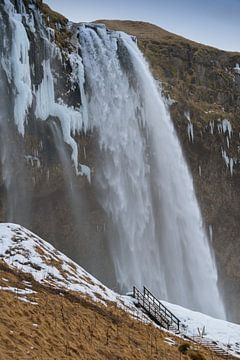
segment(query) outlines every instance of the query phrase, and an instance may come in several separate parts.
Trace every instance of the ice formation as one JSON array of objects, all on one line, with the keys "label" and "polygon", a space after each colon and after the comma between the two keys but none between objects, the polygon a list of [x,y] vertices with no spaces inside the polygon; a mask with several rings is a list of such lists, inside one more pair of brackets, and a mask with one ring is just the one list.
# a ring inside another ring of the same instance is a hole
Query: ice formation
[{"label": "ice formation", "polygon": [[191,121],[190,114],[188,111],[184,113],[184,114],[188,121],[187,127],[187,131],[189,140],[190,141],[193,143],[194,142],[194,138],[193,125]]},{"label": "ice formation", "polygon": [[10,0],[5,0],[5,9],[9,16],[10,24],[12,31],[13,42],[12,45],[9,62],[11,67],[11,75],[10,75],[14,82],[15,87],[14,118],[19,131],[23,136],[24,132],[24,124],[26,120],[26,116],[29,108],[32,102],[32,96],[31,81],[29,59],[29,52],[30,46],[27,34],[24,26],[22,22],[22,15],[17,13],[16,13],[15,9]]}]

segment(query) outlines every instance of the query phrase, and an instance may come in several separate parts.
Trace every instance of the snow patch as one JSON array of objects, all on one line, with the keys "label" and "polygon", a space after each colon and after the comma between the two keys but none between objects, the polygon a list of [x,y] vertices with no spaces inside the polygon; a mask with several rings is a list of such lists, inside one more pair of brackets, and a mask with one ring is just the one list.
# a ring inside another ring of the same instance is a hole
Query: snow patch
[{"label": "snow patch", "polygon": [[24,295],[35,294],[36,292],[30,289],[22,289],[14,287],[6,287],[0,286],[0,290],[5,291],[11,292],[16,294],[19,295]]},{"label": "snow patch", "polygon": [[240,76],[240,65],[237,63],[234,68],[235,73],[239,74]]},{"label": "snow patch", "polygon": [[39,157],[30,155],[26,155],[25,158],[25,159],[32,167],[36,165],[38,169],[39,168],[41,167],[41,163]]},{"label": "snow patch", "polygon": [[182,332],[189,336],[195,337],[199,337],[199,330],[204,328],[204,338],[214,341],[218,344],[218,346],[240,358],[240,325],[228,322],[224,320],[215,319],[204,314],[186,309],[178,305],[171,304],[167,302],[163,301],[163,304],[179,318],[181,322],[181,332]]},{"label": "snow patch", "polygon": [[[103,303],[106,301],[113,301],[118,302],[121,307],[123,303],[135,310],[134,305],[127,296],[120,296],[120,302],[118,301],[119,295],[106,287],[79,266],[42,239],[28,230],[19,225],[11,224],[0,224],[0,256],[8,265],[21,271],[32,275],[37,282],[50,285],[53,287],[70,291],[76,291],[89,296],[95,301],[99,301]],[[31,293],[32,289],[25,289],[22,294]],[[14,291],[13,289],[8,291]]]}]

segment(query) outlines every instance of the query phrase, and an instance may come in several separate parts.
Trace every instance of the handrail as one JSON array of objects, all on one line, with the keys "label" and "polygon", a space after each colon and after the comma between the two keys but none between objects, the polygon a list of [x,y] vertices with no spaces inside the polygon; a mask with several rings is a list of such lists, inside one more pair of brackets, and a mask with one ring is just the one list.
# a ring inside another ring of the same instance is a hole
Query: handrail
[{"label": "handrail", "polygon": [[[171,325],[177,325],[178,334],[180,331],[180,320],[164,305],[147,289],[144,286],[144,290],[142,294],[134,285],[133,290],[133,296],[143,308],[147,313],[156,323],[165,328],[169,330]],[[212,346],[212,343],[209,344],[210,339],[204,339],[197,337],[184,335],[185,338],[189,340],[207,347],[216,354],[221,356],[230,358],[232,356],[228,352],[221,348],[216,345]]]},{"label": "handrail", "polygon": [[179,330],[180,324],[180,320],[157,299],[149,290],[144,287],[144,291],[143,295],[134,285],[133,290],[133,297],[137,299],[139,303],[150,315],[154,317],[156,321],[160,323],[160,324],[169,330],[170,326],[174,324],[177,325],[177,329]]},{"label": "handrail", "polygon": [[158,310],[156,306],[155,306],[150,302],[148,300],[135,286],[133,289],[133,295],[138,301],[143,308],[148,311],[149,314],[154,317],[156,321],[160,323],[160,325],[164,326],[165,328],[169,329],[170,325],[170,324],[166,318],[159,312],[156,310]]},{"label": "handrail", "polygon": [[163,311],[165,316],[166,317],[170,318],[171,322],[175,323],[178,327],[179,330],[179,328],[180,320],[164,305],[144,286],[143,288],[144,290],[144,296],[146,296],[149,300],[153,302],[153,304],[159,307],[160,311]]}]

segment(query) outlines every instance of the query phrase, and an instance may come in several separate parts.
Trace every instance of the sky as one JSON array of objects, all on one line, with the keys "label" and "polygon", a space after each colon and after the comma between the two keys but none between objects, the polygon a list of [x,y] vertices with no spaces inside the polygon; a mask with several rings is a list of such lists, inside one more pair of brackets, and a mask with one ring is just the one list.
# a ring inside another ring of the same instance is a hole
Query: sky
[{"label": "sky", "polygon": [[222,49],[232,51],[240,51],[240,0],[45,0],[45,2],[55,10],[66,16],[70,20],[77,22],[87,22],[102,19],[138,20],[152,23],[174,33],[195,41]]}]

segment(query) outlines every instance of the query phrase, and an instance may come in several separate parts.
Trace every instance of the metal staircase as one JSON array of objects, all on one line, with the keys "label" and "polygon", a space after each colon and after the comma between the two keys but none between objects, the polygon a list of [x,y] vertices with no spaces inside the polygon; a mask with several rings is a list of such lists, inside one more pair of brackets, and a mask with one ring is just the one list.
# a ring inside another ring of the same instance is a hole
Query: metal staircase
[{"label": "metal staircase", "polygon": [[172,331],[176,333],[180,333],[180,320],[169,310],[145,287],[143,289],[143,293],[141,293],[134,285],[133,290],[133,296],[138,302],[137,306],[141,306],[152,320],[160,326]]},{"label": "metal staircase", "polygon": [[220,356],[224,359],[236,359],[235,357],[230,354],[225,350],[220,347],[219,347],[217,343],[211,340],[198,336],[194,336],[192,337],[188,337],[188,339],[203,346],[207,348],[212,352]]},{"label": "metal staircase", "polygon": [[[143,287],[143,293],[141,292],[134,286],[133,289],[133,296],[137,301],[136,306],[143,308],[146,314],[157,324],[162,327],[175,333],[176,334],[180,334],[180,320],[164,305],[145,287]],[[184,335],[184,338],[188,339],[194,343],[205,347],[212,352],[217,355],[221,356],[222,358],[235,359],[234,356],[230,355],[227,351],[218,346],[214,341],[198,336],[192,337]]]}]

